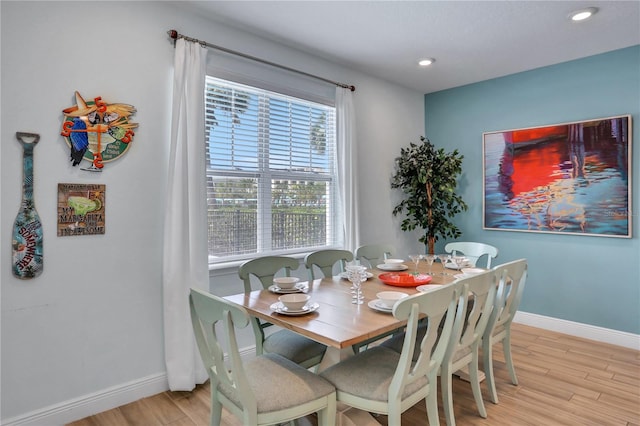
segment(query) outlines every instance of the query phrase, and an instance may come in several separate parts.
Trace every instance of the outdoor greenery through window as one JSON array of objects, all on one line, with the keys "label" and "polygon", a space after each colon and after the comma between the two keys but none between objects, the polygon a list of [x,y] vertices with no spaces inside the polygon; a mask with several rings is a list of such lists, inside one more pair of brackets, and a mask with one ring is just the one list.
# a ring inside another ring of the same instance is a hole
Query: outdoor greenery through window
[{"label": "outdoor greenery through window", "polygon": [[214,78],[207,76],[205,97],[207,157],[208,237],[210,263],[231,261],[265,254],[286,254],[309,251],[336,244],[335,208],[337,201],[335,153],[335,108],[320,104]]}]

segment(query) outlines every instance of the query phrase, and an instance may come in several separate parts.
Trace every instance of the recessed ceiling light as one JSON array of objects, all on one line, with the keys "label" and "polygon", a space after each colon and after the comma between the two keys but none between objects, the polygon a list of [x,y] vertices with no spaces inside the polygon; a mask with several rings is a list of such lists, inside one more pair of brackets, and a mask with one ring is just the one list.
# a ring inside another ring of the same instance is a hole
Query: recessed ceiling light
[{"label": "recessed ceiling light", "polygon": [[582,21],[587,19],[593,16],[598,10],[599,9],[595,7],[591,7],[589,8],[583,9],[572,12],[569,16],[569,18],[573,21]]},{"label": "recessed ceiling light", "polygon": [[421,66],[428,66],[434,63],[435,61],[435,59],[431,58],[426,58],[418,61],[418,64]]}]

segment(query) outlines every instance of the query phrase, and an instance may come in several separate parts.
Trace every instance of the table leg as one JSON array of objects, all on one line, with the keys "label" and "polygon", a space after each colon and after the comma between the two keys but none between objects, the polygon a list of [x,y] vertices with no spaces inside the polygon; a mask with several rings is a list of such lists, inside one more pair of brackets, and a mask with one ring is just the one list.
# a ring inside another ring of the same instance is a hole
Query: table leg
[{"label": "table leg", "polygon": [[349,347],[340,349],[333,347],[329,346],[326,351],[317,370],[319,372],[320,372],[333,365],[337,364],[337,363],[354,355],[353,347]]},{"label": "table leg", "polygon": [[[453,374],[457,376],[462,380],[469,382],[470,382],[470,375],[468,366],[465,366],[459,370],[453,373]],[[481,382],[485,379],[485,375],[483,371],[479,370],[478,374],[479,378],[480,383]]]}]

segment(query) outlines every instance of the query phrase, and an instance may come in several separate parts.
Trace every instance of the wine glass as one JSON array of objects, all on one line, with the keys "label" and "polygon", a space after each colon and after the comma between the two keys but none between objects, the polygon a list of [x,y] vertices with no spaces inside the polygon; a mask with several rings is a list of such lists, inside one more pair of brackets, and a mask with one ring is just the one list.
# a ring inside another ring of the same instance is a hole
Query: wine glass
[{"label": "wine glass", "polygon": [[462,266],[463,268],[467,262],[467,258],[464,256],[457,255],[452,257],[452,260],[458,270],[461,270]]},{"label": "wine glass", "polygon": [[439,259],[442,265],[442,270],[441,275],[446,276],[450,274],[446,271],[446,264],[451,258],[451,254],[440,254],[436,256],[439,258]]},{"label": "wine glass", "polygon": [[418,275],[418,265],[422,257],[422,255],[418,254],[410,254],[409,257],[413,262],[415,266],[414,272],[413,275]]},{"label": "wine glass", "polygon": [[366,278],[366,267],[358,265],[348,265],[346,268],[348,276],[348,280],[352,282],[355,289],[355,293],[352,299],[352,304],[363,304],[364,297],[361,292],[361,285],[362,281]]},{"label": "wine glass", "polygon": [[[361,266],[361,262],[357,259],[354,259],[354,260],[350,262],[346,262],[345,266],[346,278],[349,279],[349,267],[352,266]],[[353,283],[351,283],[350,290],[351,293],[354,294],[356,293],[356,289]],[[364,278],[362,281],[366,281]]]},{"label": "wine glass", "polygon": [[428,254],[423,256],[423,257],[426,261],[428,266],[428,274],[431,275],[432,275],[432,266],[437,256],[433,254]]}]

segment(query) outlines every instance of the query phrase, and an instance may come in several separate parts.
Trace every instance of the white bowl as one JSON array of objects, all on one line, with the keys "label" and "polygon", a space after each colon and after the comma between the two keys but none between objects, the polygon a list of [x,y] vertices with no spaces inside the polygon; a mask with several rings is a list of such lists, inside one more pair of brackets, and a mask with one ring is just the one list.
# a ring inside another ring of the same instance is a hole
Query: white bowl
[{"label": "white bowl", "polygon": [[390,259],[385,259],[384,263],[394,265],[401,264],[405,261],[403,259],[399,259],[389,258]]},{"label": "white bowl", "polygon": [[485,269],[479,268],[461,268],[461,272],[466,276],[470,276],[477,275],[486,271]]},{"label": "white bowl", "polygon": [[376,294],[377,297],[384,306],[388,308],[392,308],[397,301],[403,298],[408,297],[408,294],[402,292],[394,291],[384,291]]},{"label": "white bowl", "polygon": [[273,279],[274,284],[276,284],[279,288],[284,289],[291,289],[298,283],[300,279],[297,277],[277,277]]},{"label": "white bowl", "polygon": [[279,301],[289,310],[295,311],[297,310],[301,310],[310,299],[310,295],[297,293],[289,294],[283,295],[279,297]]}]

